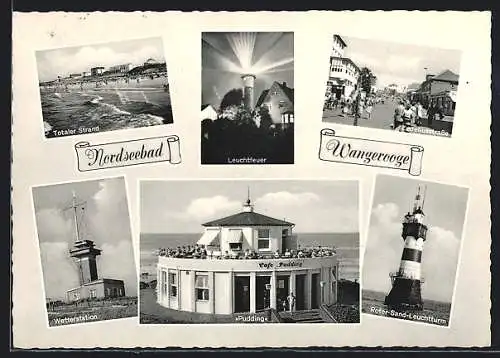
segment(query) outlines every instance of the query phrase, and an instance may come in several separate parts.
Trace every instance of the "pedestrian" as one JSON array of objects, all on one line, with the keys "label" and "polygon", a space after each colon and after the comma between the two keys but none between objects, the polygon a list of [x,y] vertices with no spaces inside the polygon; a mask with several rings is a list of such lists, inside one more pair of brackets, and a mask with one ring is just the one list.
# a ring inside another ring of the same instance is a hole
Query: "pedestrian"
[{"label": "pedestrian", "polygon": [[418,102],[417,100],[416,109],[416,124],[417,126],[421,126],[422,125],[423,115],[423,107],[419,100]]},{"label": "pedestrian", "polygon": [[403,127],[402,129],[403,131],[407,128],[405,127],[411,126],[412,122],[414,118],[414,112],[411,105],[408,103],[405,108],[404,112],[403,113]]},{"label": "pedestrian", "polygon": [[402,118],[404,110],[403,103],[402,101],[399,101],[398,105],[396,106],[394,114],[394,118],[393,129],[395,130],[400,126],[401,126],[403,122],[403,118]]},{"label": "pedestrian", "polygon": [[291,291],[287,298],[288,302],[289,311],[291,312],[295,310],[295,300],[296,300],[294,295]]},{"label": "pedestrian", "polygon": [[286,301],[284,298],[282,301],[282,305],[283,311],[286,311],[287,306]]},{"label": "pedestrian", "polygon": [[373,108],[373,103],[372,99],[368,99],[366,109],[365,109],[367,113],[367,119],[371,119],[371,115]]}]

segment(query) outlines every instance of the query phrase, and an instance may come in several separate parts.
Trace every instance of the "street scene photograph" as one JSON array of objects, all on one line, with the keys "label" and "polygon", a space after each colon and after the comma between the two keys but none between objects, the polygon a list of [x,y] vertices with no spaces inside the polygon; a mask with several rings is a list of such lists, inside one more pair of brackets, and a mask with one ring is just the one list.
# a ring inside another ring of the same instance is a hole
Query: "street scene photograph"
[{"label": "street scene photograph", "polygon": [[34,187],[32,191],[40,253],[47,314],[49,326],[80,324],[137,316],[137,277],[133,250],[127,197],[124,177],[94,180]]},{"label": "street scene photograph", "polygon": [[246,180],[149,180],[140,182],[140,324],[200,323],[339,323],[360,323],[359,234],[358,181]]},{"label": "street scene photograph", "polygon": [[202,32],[202,96],[201,119],[201,164],[294,164],[294,34],[290,32]]},{"label": "street scene photograph", "polygon": [[461,52],[457,50],[434,48],[391,42],[356,38],[334,34],[332,42],[329,64],[329,74],[326,86],[323,111],[323,122],[390,130],[447,137],[452,135],[458,88]]},{"label": "street scene photograph", "polygon": [[163,40],[159,37],[149,38],[37,51],[36,55],[40,96],[45,137],[50,138],[167,124],[173,123],[173,119],[166,62],[164,53]]}]

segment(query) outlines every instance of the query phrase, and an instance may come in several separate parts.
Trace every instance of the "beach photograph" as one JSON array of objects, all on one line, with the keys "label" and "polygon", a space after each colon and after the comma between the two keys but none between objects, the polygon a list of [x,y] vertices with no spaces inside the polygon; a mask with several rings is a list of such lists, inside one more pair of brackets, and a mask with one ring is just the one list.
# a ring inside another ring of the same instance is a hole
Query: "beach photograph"
[{"label": "beach photograph", "polygon": [[127,198],[124,177],[58,184],[34,187],[32,191],[42,270],[48,323],[50,327],[73,324],[82,324],[137,316],[137,277],[132,242]]},{"label": "beach photograph", "polygon": [[463,230],[468,199],[468,188],[386,175],[377,175],[363,267],[362,313],[440,326],[449,326]]},{"label": "beach photograph", "polygon": [[358,181],[248,180],[158,181],[149,180],[140,182],[140,324],[188,323],[359,323],[359,254]]},{"label": "beach photograph", "polygon": [[170,96],[168,75],[163,44],[161,37],[155,38],[137,39],[106,43],[37,51],[36,56],[44,132],[46,138],[58,137],[151,126],[174,123]]},{"label": "beach photograph", "polygon": [[202,37],[202,58],[201,157],[202,164],[294,164],[294,34],[290,32],[203,32]]}]

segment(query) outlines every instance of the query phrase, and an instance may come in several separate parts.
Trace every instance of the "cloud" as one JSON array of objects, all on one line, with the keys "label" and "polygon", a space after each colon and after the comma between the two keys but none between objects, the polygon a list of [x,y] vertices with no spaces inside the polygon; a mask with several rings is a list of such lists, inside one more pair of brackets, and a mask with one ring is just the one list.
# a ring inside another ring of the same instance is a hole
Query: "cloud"
[{"label": "cloud", "polygon": [[[299,192],[277,191],[264,194],[253,201],[255,211],[264,215],[293,222],[299,232],[359,232],[357,199],[346,203],[344,202],[338,204],[322,200],[320,196],[311,192]],[[232,200],[225,196],[219,195],[211,197],[205,197],[194,199],[181,211],[169,211],[164,214],[164,220],[172,222],[168,230],[175,232],[187,227],[199,228],[201,222],[220,218],[237,213],[242,211],[243,202],[238,200]]]},{"label": "cloud", "polygon": [[124,281],[126,294],[128,296],[137,296],[137,278],[136,267],[134,263],[133,249],[131,241],[122,240],[117,245],[103,244],[101,248],[102,252],[98,262],[100,275],[101,278],[119,279]]},{"label": "cloud", "polygon": [[[43,270],[46,297],[54,299],[64,299],[67,291],[68,290],[79,286],[76,263],[69,255],[70,244],[66,242],[46,242],[40,244],[41,259]],[[102,252],[101,256],[98,256],[97,262],[99,278],[120,279],[124,281],[127,295],[132,296],[137,295],[137,279],[133,256],[132,243],[124,240],[115,245],[103,244],[100,248]]]},{"label": "cloud", "polygon": [[40,244],[41,261],[43,270],[43,274],[46,298],[59,299],[64,299],[67,290],[73,288],[78,287],[79,283],[75,264],[69,256],[69,244],[66,242],[45,242]]},{"label": "cloud", "polygon": [[190,204],[187,207],[182,216],[193,217],[197,219],[202,219],[213,218],[214,216],[223,212],[226,213],[236,211],[242,206],[241,202],[236,201],[232,201],[225,196],[219,195],[211,197],[199,198],[192,200]]},{"label": "cloud", "polygon": [[55,208],[47,208],[41,210],[36,213],[37,228],[39,237],[44,238],[44,241],[66,241],[70,237],[74,237],[74,225],[72,221],[69,217],[64,217],[62,211]]},{"label": "cloud", "polygon": [[89,202],[92,208],[85,223],[90,226],[88,232],[92,238],[93,236],[96,241],[110,243],[120,241],[126,238],[131,238],[131,233],[128,206],[123,179],[117,178],[99,182],[99,190],[94,194]]},{"label": "cloud", "polygon": [[285,207],[305,205],[309,205],[310,203],[319,202],[320,198],[317,194],[309,192],[297,193],[292,193],[285,191],[278,192],[268,193],[259,198],[254,201],[257,206],[268,207],[281,206]]},{"label": "cloud", "polygon": [[[388,293],[391,287],[388,273],[398,270],[404,245],[401,235],[402,226],[401,218],[404,214],[395,203],[384,203],[376,206],[372,212],[372,218],[369,230],[363,267],[363,286],[367,289],[380,291]],[[425,280],[423,287],[423,297],[447,302],[451,302],[455,278],[460,242],[452,231],[436,226],[430,226],[422,255],[422,274]]]},{"label": "cloud", "polygon": [[165,61],[162,46],[142,45],[132,51],[121,51],[113,49],[112,46],[98,45],[100,46],[88,46],[82,47],[73,54],[68,54],[69,51],[74,51],[74,49],[63,48],[63,49],[40,52],[37,55],[40,80],[47,80],[56,78],[59,75],[65,75],[71,73],[79,73],[85,71],[89,71],[91,67],[100,66],[108,67],[120,64],[131,63],[134,65],[139,65],[145,62],[149,58],[153,58],[158,61]]}]

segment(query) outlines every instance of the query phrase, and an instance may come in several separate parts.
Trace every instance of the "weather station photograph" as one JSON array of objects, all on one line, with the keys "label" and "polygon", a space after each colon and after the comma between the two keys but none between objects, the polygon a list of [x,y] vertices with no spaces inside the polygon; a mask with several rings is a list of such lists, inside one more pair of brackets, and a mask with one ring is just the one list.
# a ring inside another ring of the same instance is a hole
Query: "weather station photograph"
[{"label": "weather station photograph", "polygon": [[446,137],[451,137],[456,106],[461,54],[459,50],[426,47],[400,43],[349,37],[335,34],[332,38],[330,56],[323,111],[323,122],[390,130]]},{"label": "weather station photograph", "polygon": [[47,314],[49,326],[58,326],[72,324],[79,324],[130,317],[137,317],[137,275],[133,251],[125,182],[123,178],[104,179],[42,186],[32,188],[36,226],[39,242]]},{"label": "weather station photograph", "polygon": [[41,104],[45,137],[50,138],[167,124],[173,123],[173,118],[167,70],[162,38],[154,38],[136,39],[124,41],[37,51],[36,56]]},{"label": "weather station photograph", "polygon": [[377,175],[363,266],[362,313],[449,327],[450,317],[468,198],[469,188],[384,175]]},{"label": "weather station photograph", "polygon": [[200,323],[360,323],[358,181],[260,180],[217,180],[185,181],[140,181],[140,283],[139,306],[141,324]]},{"label": "weather station photograph", "polygon": [[294,34],[290,32],[204,32],[202,36],[202,96],[201,119],[201,164],[294,164]]}]

